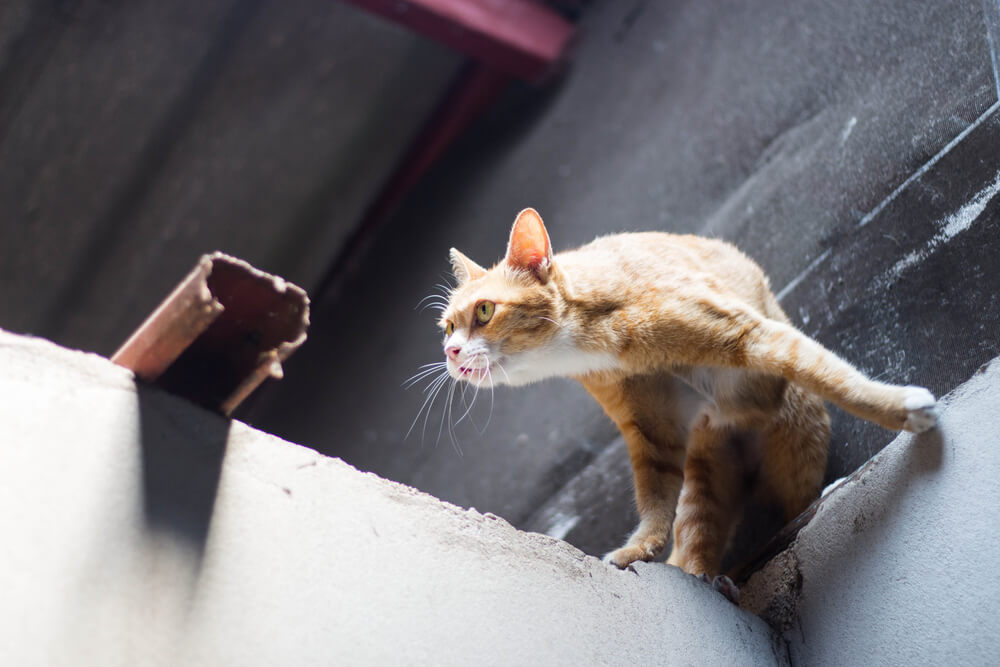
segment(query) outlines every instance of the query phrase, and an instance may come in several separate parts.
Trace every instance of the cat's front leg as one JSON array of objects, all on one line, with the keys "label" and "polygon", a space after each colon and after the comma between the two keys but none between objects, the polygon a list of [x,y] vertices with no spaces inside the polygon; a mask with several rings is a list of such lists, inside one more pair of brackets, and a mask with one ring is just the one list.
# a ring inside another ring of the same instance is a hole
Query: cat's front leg
[{"label": "cat's front leg", "polygon": [[604,556],[604,561],[622,569],[637,561],[651,561],[664,551],[670,538],[679,494],[683,481],[683,464],[685,452],[685,444],[683,440],[657,447],[646,438],[634,424],[626,423],[621,428],[628,447],[634,475],[636,502],[640,518],[639,525],[624,545]]},{"label": "cat's front leg", "polygon": [[672,522],[665,516],[650,516],[644,517],[625,545],[606,554],[603,558],[604,562],[622,569],[637,561],[647,562],[653,560],[665,550],[670,534],[670,527]]},{"label": "cat's front leg", "polygon": [[907,386],[903,388],[903,404],[907,413],[904,422],[903,429],[919,434],[936,426],[938,416],[935,397],[928,389],[917,386]]}]

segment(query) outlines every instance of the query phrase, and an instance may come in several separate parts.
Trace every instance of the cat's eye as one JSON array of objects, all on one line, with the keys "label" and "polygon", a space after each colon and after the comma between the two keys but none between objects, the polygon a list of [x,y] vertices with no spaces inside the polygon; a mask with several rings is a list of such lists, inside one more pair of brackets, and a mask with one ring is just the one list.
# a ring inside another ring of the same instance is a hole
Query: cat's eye
[{"label": "cat's eye", "polygon": [[446,323],[445,332],[446,336],[450,336],[453,334],[454,330],[454,324],[450,321]]},{"label": "cat's eye", "polygon": [[485,324],[490,321],[494,313],[495,305],[493,302],[487,301],[482,301],[476,307],[476,315],[477,319],[480,324]]}]

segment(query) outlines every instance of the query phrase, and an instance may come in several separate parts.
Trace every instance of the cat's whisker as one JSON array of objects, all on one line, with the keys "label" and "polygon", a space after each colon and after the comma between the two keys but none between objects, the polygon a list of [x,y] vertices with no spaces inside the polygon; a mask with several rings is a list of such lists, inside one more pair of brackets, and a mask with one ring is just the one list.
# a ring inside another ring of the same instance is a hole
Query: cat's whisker
[{"label": "cat's whisker", "polygon": [[455,386],[457,382],[453,380],[450,385],[445,400],[445,404],[442,409],[441,420],[439,426],[439,431],[434,445],[440,443],[442,432],[443,434],[444,423],[450,409],[450,405],[454,392]]},{"label": "cat's whisker", "polygon": [[423,380],[439,371],[432,370],[427,371],[423,372],[418,375],[412,377],[406,381],[401,385],[404,390],[408,390]]},{"label": "cat's whisker", "polygon": [[[460,457],[464,455],[457,438],[452,421],[454,392],[457,381],[453,381],[450,387],[447,400],[446,413],[442,415],[442,427],[443,425],[445,416],[447,416],[448,424],[448,433],[454,449]],[[440,440],[441,432],[439,428],[439,434],[438,439]]]},{"label": "cat's whisker", "polygon": [[538,319],[546,320],[546,321],[550,322],[561,329],[563,327],[563,325],[548,317],[544,316],[538,316]]},{"label": "cat's whisker", "polygon": [[[444,375],[441,379],[434,392],[434,400],[439,395],[443,388],[447,385],[450,379],[453,387],[455,381],[449,377],[451,375]],[[422,431],[422,443],[426,435],[426,429],[429,419],[431,410],[430,407],[425,414],[424,423]],[[440,441],[440,430],[439,433],[436,443]],[[432,400],[431,407],[434,405]],[[442,419],[444,414],[442,411]]]},{"label": "cat's whisker", "polygon": [[476,385],[471,402],[466,403],[465,387],[463,386],[462,398],[463,404],[466,408],[465,412],[462,415],[454,424],[455,427],[467,417],[472,421],[470,414],[478,396],[479,391],[479,387]]},{"label": "cat's whisker", "polygon": [[[469,407],[469,403],[466,397],[468,388],[467,384],[463,382],[460,382],[460,398],[462,406],[466,409],[467,414]],[[462,418],[461,418],[453,425],[456,425],[460,422]]]},{"label": "cat's whisker", "polygon": [[447,309],[450,297],[450,292],[446,292],[442,294],[432,293],[419,300],[414,309],[422,312],[428,308],[433,308],[438,311],[442,312]]},{"label": "cat's whisker", "polygon": [[426,428],[426,423],[434,403],[438,395],[450,378],[450,374],[444,370],[440,375],[433,379],[423,391],[426,395],[425,402],[426,407],[425,416],[425,422],[424,431]]},{"label": "cat's whisker", "polygon": [[448,362],[442,361],[431,364],[427,364],[423,366],[412,376],[405,381],[409,383],[412,378],[422,376],[446,368]]},{"label": "cat's whisker", "polygon": [[[466,410],[463,414],[454,424],[456,426],[465,419],[468,418],[481,436],[485,435],[485,431],[491,420],[494,407],[494,388],[495,384],[492,377],[491,363],[487,359],[487,363],[484,367],[485,377],[489,382],[490,394],[490,408],[486,422],[482,428],[477,425],[472,412],[482,385],[474,385],[474,391],[471,403],[466,403],[466,391],[467,387],[463,383],[463,391],[461,397]],[[486,359],[486,354],[481,354],[474,357],[470,360],[473,362],[480,358]]]},{"label": "cat's whisker", "polygon": [[[442,381],[451,377],[449,371],[445,368],[442,372],[440,378]],[[431,389],[430,385],[424,389],[423,392],[426,393]]]},{"label": "cat's whisker", "polygon": [[429,308],[433,308],[435,310],[439,312],[443,312],[447,307],[447,303],[442,301],[430,301],[420,306],[413,308],[416,310],[423,311]]},{"label": "cat's whisker", "polygon": [[504,374],[509,384],[510,378],[508,374],[501,364],[500,364],[499,361],[495,362],[496,365]]},{"label": "cat's whisker", "polygon": [[446,369],[442,374],[432,380],[424,391],[427,395],[409,428],[404,439],[408,438],[413,429],[420,418],[421,413],[425,413],[423,430],[422,431],[421,441],[422,443],[426,432],[427,422],[434,400],[447,380],[450,376]]},{"label": "cat's whisker", "polygon": [[487,419],[480,433],[483,437],[491,421],[494,408],[494,398],[495,392],[491,366],[487,366],[487,378],[489,379],[490,397],[490,407]]},{"label": "cat's whisker", "polygon": [[[469,387],[466,383],[462,383],[463,394],[462,395],[462,402],[463,406],[466,406],[466,411],[457,421],[451,416],[449,420],[451,437],[453,446],[461,455],[456,427],[465,417],[471,408],[467,403],[466,397]],[[473,396],[472,404],[475,402],[475,396]]]},{"label": "cat's whisker", "polygon": [[406,389],[408,389],[426,377],[433,374],[446,367],[446,362],[438,362],[431,364],[425,364],[430,368],[425,368],[404,381],[401,385]]},{"label": "cat's whisker", "polygon": [[[455,386],[455,380],[451,379],[451,375],[444,375],[434,392],[434,398],[436,401],[438,396],[445,387],[449,385],[449,380],[451,380],[450,384],[451,388]],[[424,416],[424,429],[421,435],[421,442],[425,436],[426,438],[427,423],[430,419],[431,411],[429,408]],[[434,441],[435,445],[441,441],[441,431],[439,427],[437,440]],[[441,409],[441,419],[444,420],[444,406]],[[432,400],[431,404],[431,408],[433,408],[434,404]]]},{"label": "cat's whisker", "polygon": [[440,295],[436,294],[431,294],[425,296],[418,301],[414,308],[416,310],[421,308],[428,301],[432,302],[439,302],[444,298]]},{"label": "cat's whisker", "polygon": [[430,394],[436,387],[437,382],[444,379],[444,372],[439,377],[425,387],[422,391],[425,395]]}]

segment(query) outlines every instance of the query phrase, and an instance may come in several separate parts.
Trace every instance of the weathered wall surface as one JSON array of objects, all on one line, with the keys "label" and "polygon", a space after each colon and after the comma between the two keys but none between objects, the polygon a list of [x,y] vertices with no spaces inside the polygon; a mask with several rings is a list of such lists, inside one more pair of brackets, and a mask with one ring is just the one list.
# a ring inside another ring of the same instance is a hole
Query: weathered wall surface
[{"label": "weathered wall surface", "polygon": [[1000,503],[1000,449],[997,445],[998,419],[995,409],[1000,402],[1000,359],[995,359],[944,400],[940,429],[919,436],[901,435],[850,479],[823,498],[815,517],[801,532],[792,546],[751,579],[744,591],[744,606],[768,617],[776,627],[785,628],[794,665],[887,664],[910,665],[927,664],[996,665],[995,637],[1000,636],[1000,587],[994,573],[1000,560],[996,513]]},{"label": "weathered wall surface", "polygon": [[446,504],[414,489],[359,472],[340,461],[204,412],[171,396],[136,388],[129,373],[98,357],[65,350],[44,341],[0,332],[0,532],[5,538],[0,554],[0,656],[10,665],[545,664],[628,664],[785,665],[784,645],[763,621],[737,608],[696,579],[664,565],[639,565],[635,573],[616,571],[563,542],[516,530],[500,518]]},{"label": "weathered wall surface", "polygon": [[0,231],[0,327],[47,337],[66,345],[110,354],[202,254],[221,249],[309,289],[318,280],[450,82],[461,58],[444,47],[343,3],[312,0],[292,3],[270,0],[202,0],[198,2],[52,2],[8,0],[0,4],[0,207],[5,212]]},{"label": "weathered wall surface", "polygon": [[[502,257],[513,217],[523,206],[535,206],[544,217],[556,251],[614,231],[655,229],[706,234],[733,241],[763,266],[795,325],[869,374],[887,382],[921,384],[941,396],[968,379],[982,363],[1000,354],[1000,266],[995,249],[1000,233],[1000,113],[993,64],[1000,40],[988,38],[990,1],[893,0],[888,2],[806,0],[798,2],[592,2],[581,18],[578,47],[565,80],[546,94],[515,90],[436,167],[391,223],[340,303],[316,306],[309,345],[290,362],[288,377],[248,420],[266,430],[456,503],[499,513],[518,527],[550,532],[595,555],[617,547],[635,524],[631,474],[614,427],[580,386],[566,380],[498,390],[457,427],[460,457],[449,440],[443,395],[433,407],[426,438],[418,431],[399,445],[425,400],[419,386],[404,392],[399,386],[423,364],[443,359],[434,311],[414,308],[447,275],[447,249],[453,245],[484,264]],[[828,479],[849,474],[896,436],[834,409]]]},{"label": "weathered wall surface", "polygon": [[[441,398],[433,407],[426,438],[401,443],[425,396],[399,386],[423,364],[442,357],[433,313],[413,308],[447,273],[447,248],[455,245],[483,263],[502,255],[513,213],[528,204],[542,211],[558,250],[612,231],[650,229],[701,233],[733,240],[764,266],[795,324],[875,377],[948,392],[999,352],[1000,270],[994,246],[1000,227],[1000,106],[995,63],[1000,62],[1000,13],[996,0],[689,2],[589,2],[581,14],[577,47],[566,75],[542,91],[517,86],[454,146],[389,222],[339,301],[316,304],[310,344],[291,361],[288,378],[242,417],[264,429],[449,501],[495,512],[518,526],[559,535],[593,555],[617,546],[634,525],[631,475],[614,428],[580,386],[564,381],[500,392],[458,427],[459,457],[449,441]],[[462,59],[447,49],[344,3],[324,1],[206,0],[196,3],[6,0],[0,11],[0,326],[109,355],[204,252],[223,249],[311,290],[451,80]],[[829,474],[832,479],[856,469],[893,435],[835,410]]]}]

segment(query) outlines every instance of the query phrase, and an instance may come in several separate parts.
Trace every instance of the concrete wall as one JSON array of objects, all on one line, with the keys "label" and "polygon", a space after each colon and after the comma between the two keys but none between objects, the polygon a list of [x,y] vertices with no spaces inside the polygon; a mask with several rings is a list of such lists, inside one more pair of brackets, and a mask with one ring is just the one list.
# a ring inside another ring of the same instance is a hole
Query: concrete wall
[{"label": "concrete wall", "polygon": [[222,249],[311,290],[452,80],[462,58],[446,48],[344,3],[321,0],[205,0],[177,3],[146,0],[89,3],[6,0],[0,4],[0,206],[6,213],[0,232],[0,322],[4,328],[43,336],[74,347],[110,354],[203,253]]},{"label": "concrete wall", "polygon": [[940,429],[915,437],[903,434],[820,502],[816,516],[803,528],[794,544],[749,581],[743,592],[743,607],[764,615],[775,626],[784,630],[794,664],[809,665],[877,664],[882,665],[996,665],[996,638],[1000,636],[1000,587],[994,574],[1000,561],[997,510],[1000,505],[1000,449],[997,445],[1000,366],[998,357],[945,399]]},{"label": "concrete wall", "polygon": [[633,572],[616,571],[562,541],[514,529],[502,519],[446,504],[411,488],[358,471],[343,462],[205,412],[171,396],[135,386],[130,373],[97,356],[68,351],[47,342],[0,332],[0,591],[0,656],[6,665],[102,665],[517,664],[621,664],[786,665],[785,645],[761,619],[741,610],[694,578],[661,564],[641,565]]},{"label": "concrete wall", "polygon": [[494,515],[459,508],[297,445],[202,411],[176,398],[134,385],[131,374],[99,357],[63,349],[45,341],[0,332],[0,552],[0,654],[7,665],[261,664],[767,664],[897,664],[992,664],[1000,628],[1000,587],[992,574],[1000,558],[995,514],[1000,502],[1000,451],[995,445],[1000,358],[944,399],[940,431],[899,438],[820,502],[815,516],[790,547],[752,577],[743,590],[743,611],[689,575],[659,563],[620,573],[560,540],[517,530]]},{"label": "concrete wall", "polygon": [[[288,364],[288,377],[245,418],[254,425],[457,504],[495,512],[520,528],[550,532],[595,556],[617,547],[634,527],[632,476],[617,431],[594,401],[575,382],[557,381],[498,391],[455,428],[460,457],[450,439],[443,395],[432,408],[426,438],[419,429],[400,445],[424,400],[423,382],[405,392],[400,385],[424,364],[443,359],[435,312],[414,307],[447,279],[449,246],[485,264],[503,255],[514,214],[528,204],[541,211],[557,252],[615,231],[655,229],[703,234],[733,241],[763,266],[792,321],[808,334],[881,381],[924,385],[941,396],[964,382],[1000,349],[1000,260],[995,250],[1000,233],[999,187],[1000,111],[992,62],[1000,62],[1000,40],[989,40],[984,12],[997,0],[786,1],[726,2],[591,2],[582,16],[572,66],[558,86],[543,93],[516,89],[466,135],[415,191],[375,244],[356,279],[336,304],[315,303],[309,344]],[[834,409],[828,480],[851,473],[895,437],[893,433]],[[766,530],[752,527],[735,560],[746,559]]]}]

